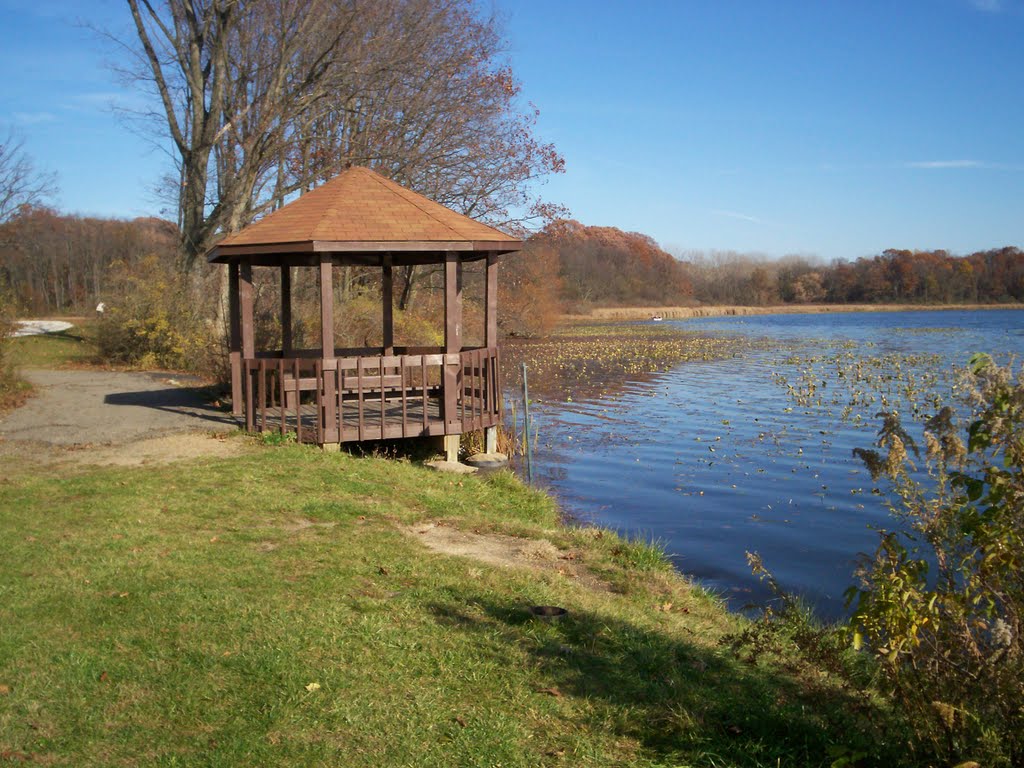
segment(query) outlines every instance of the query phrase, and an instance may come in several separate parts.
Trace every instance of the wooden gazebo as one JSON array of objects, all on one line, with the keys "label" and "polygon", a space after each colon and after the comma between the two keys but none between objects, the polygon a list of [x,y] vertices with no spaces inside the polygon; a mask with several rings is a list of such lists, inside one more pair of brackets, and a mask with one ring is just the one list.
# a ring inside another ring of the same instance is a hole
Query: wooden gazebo
[{"label": "wooden gazebo", "polygon": [[[499,423],[502,398],[499,385],[497,335],[497,256],[520,249],[520,241],[408,190],[367,168],[353,167],[260,220],[223,240],[208,253],[208,261],[229,266],[230,358],[234,415],[244,417],[248,431],[294,431],[299,439],[330,447],[342,442],[434,436],[443,437],[449,460],[456,457],[459,434],[485,429],[489,451],[493,449],[494,428]],[[444,346],[435,349],[394,346],[393,299],[393,269],[409,265],[444,265]],[[372,348],[336,348],[334,338],[334,266],[374,266],[381,270],[382,347]],[[291,267],[316,268],[319,280],[321,343],[320,349],[293,349]],[[282,350],[255,349],[253,268],[276,268],[280,278]],[[463,263],[486,259],[484,346],[463,346]]]}]

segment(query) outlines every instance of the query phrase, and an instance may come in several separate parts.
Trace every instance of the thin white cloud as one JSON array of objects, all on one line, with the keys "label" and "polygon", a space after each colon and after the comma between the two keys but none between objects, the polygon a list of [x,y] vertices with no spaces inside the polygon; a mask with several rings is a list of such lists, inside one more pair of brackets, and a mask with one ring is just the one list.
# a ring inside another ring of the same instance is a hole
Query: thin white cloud
[{"label": "thin white cloud", "polygon": [[759,218],[738,212],[727,210],[717,209],[713,209],[709,211],[714,215],[726,217],[758,224],[763,224],[764,222]]},{"label": "thin white cloud", "polygon": [[992,13],[1000,13],[1004,8],[1003,0],[970,0],[970,4],[976,9],[983,12]]},{"label": "thin white cloud", "polygon": [[57,116],[49,112],[17,112],[13,114],[13,122],[20,125],[32,125],[44,123],[53,122],[57,120]]},{"label": "thin white cloud", "polygon": [[921,169],[967,169],[993,167],[989,164],[974,160],[933,160],[929,161],[923,161],[909,162],[905,163],[905,167]]},{"label": "thin white cloud", "polygon": [[123,93],[115,91],[103,91],[99,92],[88,92],[76,94],[73,98],[74,101],[85,104],[106,106],[123,98]]}]

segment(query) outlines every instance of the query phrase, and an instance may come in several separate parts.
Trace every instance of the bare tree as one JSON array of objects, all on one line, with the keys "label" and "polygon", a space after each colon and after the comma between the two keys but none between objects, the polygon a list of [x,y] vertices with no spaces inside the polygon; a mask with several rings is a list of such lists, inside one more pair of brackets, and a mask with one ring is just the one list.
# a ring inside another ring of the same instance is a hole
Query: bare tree
[{"label": "bare tree", "polygon": [[0,223],[7,222],[21,207],[37,205],[56,192],[56,174],[41,173],[37,170],[29,156],[24,151],[22,139],[12,132],[8,132],[7,136],[0,144]]},{"label": "bare tree", "polygon": [[466,213],[493,221],[525,222],[548,211],[526,192],[533,180],[563,168],[555,149],[533,137],[535,113],[517,110],[518,85],[500,56],[503,45],[496,21],[479,13],[471,0],[166,0],[127,0],[137,32],[135,78],[150,85],[160,102],[159,113],[176,150],[180,171],[181,250],[186,267],[223,232],[236,230],[294,194],[310,189],[350,163],[364,164]]}]

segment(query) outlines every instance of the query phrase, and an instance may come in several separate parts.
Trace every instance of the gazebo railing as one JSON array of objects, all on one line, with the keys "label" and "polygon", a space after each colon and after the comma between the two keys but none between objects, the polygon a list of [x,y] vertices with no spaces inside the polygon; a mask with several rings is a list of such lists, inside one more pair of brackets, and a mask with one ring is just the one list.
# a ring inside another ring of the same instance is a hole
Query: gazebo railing
[{"label": "gazebo railing", "polygon": [[452,354],[446,353],[342,356],[332,359],[311,359],[305,355],[292,357],[263,356],[243,361],[243,392],[247,431],[295,433],[300,442],[330,443],[457,434],[496,426],[501,420],[501,391],[498,376],[498,352],[496,348],[476,348]]}]

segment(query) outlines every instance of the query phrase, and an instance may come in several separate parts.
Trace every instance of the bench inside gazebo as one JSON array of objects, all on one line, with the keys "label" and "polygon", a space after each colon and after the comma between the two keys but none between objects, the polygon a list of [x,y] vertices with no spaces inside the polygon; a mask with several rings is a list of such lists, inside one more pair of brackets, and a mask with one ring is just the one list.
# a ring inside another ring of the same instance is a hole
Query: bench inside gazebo
[{"label": "bench inside gazebo", "polygon": [[[522,242],[404,188],[367,168],[353,167],[273,213],[221,241],[208,255],[209,262],[229,265],[230,355],[233,411],[252,432],[294,432],[300,441],[331,447],[343,442],[420,437],[443,437],[448,458],[454,460],[462,433],[484,430],[488,451],[493,451],[495,428],[500,423],[502,402],[497,341],[497,257],[519,249]],[[394,345],[393,269],[411,265],[444,266],[444,347],[403,347]],[[380,268],[382,339],[381,347],[337,348],[334,337],[334,268],[348,266]],[[293,348],[291,269],[316,269],[319,285],[321,348]],[[280,282],[281,350],[255,349],[253,272],[256,268],[277,270]],[[486,260],[483,346],[463,345],[463,264],[480,260]]]}]

